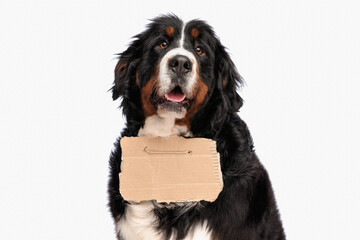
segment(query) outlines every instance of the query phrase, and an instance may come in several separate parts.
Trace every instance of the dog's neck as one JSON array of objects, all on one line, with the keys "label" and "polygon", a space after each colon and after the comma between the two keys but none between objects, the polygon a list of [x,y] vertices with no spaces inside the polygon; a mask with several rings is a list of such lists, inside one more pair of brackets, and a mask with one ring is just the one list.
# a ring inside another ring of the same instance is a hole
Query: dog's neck
[{"label": "dog's neck", "polygon": [[157,115],[153,115],[146,118],[145,121],[144,125],[139,131],[138,136],[144,136],[159,137],[157,136],[163,137],[167,137],[173,135],[184,136],[188,137],[192,136],[192,134],[186,125],[179,125],[175,124],[176,119],[179,117],[177,114],[167,113],[168,114]]}]

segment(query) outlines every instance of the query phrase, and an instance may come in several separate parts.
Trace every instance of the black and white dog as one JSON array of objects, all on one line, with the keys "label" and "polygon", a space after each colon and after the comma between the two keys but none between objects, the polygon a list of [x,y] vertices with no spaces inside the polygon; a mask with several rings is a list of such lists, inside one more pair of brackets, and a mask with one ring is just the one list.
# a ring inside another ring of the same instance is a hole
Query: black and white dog
[{"label": "black and white dog", "polygon": [[121,98],[121,106],[126,119],[126,126],[120,136],[160,136],[164,137],[172,135],[207,138],[215,140],[217,144],[217,150],[220,154],[224,187],[215,202],[202,201],[198,202],[165,204],[152,201],[142,202],[138,204],[125,201],[120,194],[118,175],[120,171],[121,159],[120,137],[116,142],[110,160],[110,178],[108,186],[109,205],[115,224],[117,238],[127,240],[187,239],[200,240],[261,240],[284,240],[285,236],[268,175],[254,151],[252,138],[246,125],[240,118],[237,113],[243,102],[236,90],[242,83],[242,79],[225,49],[210,26],[203,21],[194,20],[185,24],[177,16],[168,15],[154,18],[145,31],[137,35],[126,51],[121,53],[115,69],[115,77],[112,95],[114,100]]}]

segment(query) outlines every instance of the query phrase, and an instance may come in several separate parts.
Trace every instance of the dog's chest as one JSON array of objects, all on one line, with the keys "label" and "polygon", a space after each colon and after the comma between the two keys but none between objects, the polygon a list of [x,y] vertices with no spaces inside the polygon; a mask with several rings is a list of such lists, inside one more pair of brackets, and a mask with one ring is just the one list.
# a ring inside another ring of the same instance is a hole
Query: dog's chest
[{"label": "dog's chest", "polygon": [[[121,219],[117,222],[116,226],[117,234],[119,239],[130,240],[165,240],[165,235],[160,231],[156,230],[158,226],[158,220],[154,213],[154,205],[152,201],[146,201],[139,204],[131,204],[127,205],[125,212]],[[211,232],[207,229],[207,223],[193,225],[188,234],[183,240],[210,240],[211,236]],[[169,240],[175,240],[176,238],[173,233]],[[173,232],[176,232],[176,229],[173,229]]]},{"label": "dog's chest", "polygon": [[[157,230],[159,220],[154,212],[154,203],[151,201],[143,201],[145,202],[128,204],[126,207],[124,215],[116,222],[116,230],[119,239],[130,240],[161,240],[165,239],[165,234]],[[144,127],[139,130],[139,136],[145,136],[145,135],[166,137],[167,136],[173,135],[192,136],[191,132],[184,126],[175,125],[175,118],[165,118],[154,115],[155,116],[148,117],[145,122]],[[211,234],[207,228],[207,223],[197,224],[193,225],[185,239],[186,240],[205,240],[210,239]],[[187,205],[191,208],[191,204],[184,203],[184,208],[185,210]],[[174,234],[170,238],[170,240],[176,239],[175,238]],[[178,230],[173,229],[173,233]]]},{"label": "dog's chest", "polygon": [[154,115],[147,118],[146,118],[144,126],[139,130],[138,136],[151,136],[158,137],[156,136],[165,137],[172,135],[191,136],[191,133],[187,127],[188,126],[182,125],[176,125],[175,122],[176,118],[170,115],[170,116],[165,117],[161,117],[158,115]]},{"label": "dog's chest", "polygon": [[147,201],[139,204],[130,204],[126,206],[125,213],[117,223],[116,228],[119,239],[130,240],[135,240],[148,239],[159,240],[164,238],[164,236],[156,231],[156,217],[153,211],[154,206],[151,201]]}]

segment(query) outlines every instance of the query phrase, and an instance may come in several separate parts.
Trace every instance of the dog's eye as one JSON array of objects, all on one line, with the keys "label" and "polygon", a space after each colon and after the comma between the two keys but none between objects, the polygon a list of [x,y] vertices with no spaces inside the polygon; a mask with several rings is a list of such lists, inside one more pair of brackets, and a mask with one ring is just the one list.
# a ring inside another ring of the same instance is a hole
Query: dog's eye
[{"label": "dog's eye", "polygon": [[198,45],[195,49],[197,54],[200,55],[202,55],[204,53],[203,49],[199,46]]},{"label": "dog's eye", "polygon": [[165,41],[164,41],[160,44],[160,48],[167,48],[168,47],[168,43]]}]

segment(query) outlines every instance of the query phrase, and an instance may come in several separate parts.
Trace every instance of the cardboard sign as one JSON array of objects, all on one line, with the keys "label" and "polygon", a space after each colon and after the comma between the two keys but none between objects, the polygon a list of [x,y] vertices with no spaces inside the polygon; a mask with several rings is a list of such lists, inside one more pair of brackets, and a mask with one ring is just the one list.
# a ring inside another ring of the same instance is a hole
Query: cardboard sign
[{"label": "cardboard sign", "polygon": [[120,192],[125,200],[137,202],[148,200],[155,200],[158,202],[175,202],[198,201],[203,200],[210,201],[214,201],[222,190],[223,186],[219,155],[216,150],[216,142],[210,139],[200,138],[186,138],[175,136],[165,137],[167,138],[159,137],[154,138],[146,137],[125,137],[121,139],[122,156],[121,171],[119,175],[120,181]]}]

